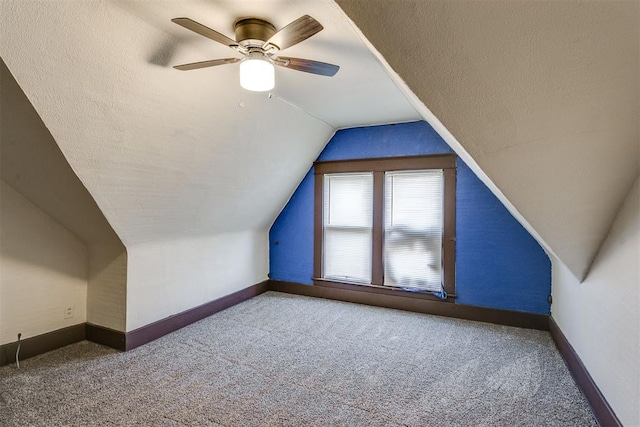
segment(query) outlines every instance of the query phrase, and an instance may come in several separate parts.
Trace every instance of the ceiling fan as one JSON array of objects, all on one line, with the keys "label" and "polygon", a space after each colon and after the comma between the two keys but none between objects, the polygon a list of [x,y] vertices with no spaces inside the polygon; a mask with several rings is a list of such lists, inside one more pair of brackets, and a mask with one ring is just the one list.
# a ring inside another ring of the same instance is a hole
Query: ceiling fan
[{"label": "ceiling fan", "polygon": [[183,17],[171,19],[173,22],[185,28],[229,47],[241,54],[244,58],[225,58],[178,65],[173,68],[184,71],[240,62],[240,80],[241,86],[248,90],[263,91],[272,89],[275,82],[275,76],[274,65],[305,72],[325,76],[333,76],[339,71],[339,66],[317,61],[293,57],[279,56],[279,52],[305,40],[322,30],[323,26],[311,16],[304,15],[277,31],[274,25],[267,21],[256,18],[242,18],[234,24],[236,41],[193,20]]}]

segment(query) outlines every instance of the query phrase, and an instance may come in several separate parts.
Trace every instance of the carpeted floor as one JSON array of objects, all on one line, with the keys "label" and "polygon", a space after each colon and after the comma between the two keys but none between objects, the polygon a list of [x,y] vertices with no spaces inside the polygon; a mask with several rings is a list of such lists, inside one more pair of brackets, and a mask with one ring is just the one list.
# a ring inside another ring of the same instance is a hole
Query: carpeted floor
[{"label": "carpeted floor", "polygon": [[13,365],[0,368],[0,426],[109,426],[130,425],[159,426],[331,426],[588,426],[596,424],[587,404],[567,370],[548,333],[445,318],[285,294],[268,292],[135,350],[122,353],[85,341],[22,362],[20,370]]}]

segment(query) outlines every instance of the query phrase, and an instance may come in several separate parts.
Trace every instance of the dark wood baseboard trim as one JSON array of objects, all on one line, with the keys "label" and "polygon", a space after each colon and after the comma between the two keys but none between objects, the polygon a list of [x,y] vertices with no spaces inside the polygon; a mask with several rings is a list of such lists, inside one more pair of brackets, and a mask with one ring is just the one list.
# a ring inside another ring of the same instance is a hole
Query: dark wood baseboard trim
[{"label": "dark wood baseboard trim", "polygon": [[[267,280],[229,295],[126,333],[87,323],[83,323],[27,339],[22,340],[20,355],[21,360],[74,343],[79,342],[85,339],[120,350],[131,350],[195,322],[270,290],[282,292],[370,305],[443,316],[539,330],[547,330],[556,323],[549,321],[549,316],[522,312],[439,302],[401,296],[377,294],[358,290],[306,285],[289,282]],[[16,342],[0,345],[0,366],[15,362]],[[558,339],[554,337],[559,348]]]},{"label": "dark wood baseboard trim", "polygon": [[[75,343],[85,340],[85,323],[81,323],[36,336],[21,340],[19,356],[19,360],[23,360],[44,353]],[[0,366],[8,365],[15,362],[16,351],[18,342],[14,342],[0,345]]]},{"label": "dark wood baseboard trim", "polygon": [[306,285],[297,283],[269,280],[269,289],[275,291],[369,305],[456,318],[510,326],[541,330],[549,330],[549,316],[545,315],[515,311],[433,301],[402,296],[386,295],[368,292],[365,290],[343,289],[331,287]]},{"label": "dark wood baseboard trim", "polygon": [[[127,333],[88,323],[82,323],[26,339],[21,340],[19,359],[22,360],[75,343],[87,340],[123,351],[130,350],[232,306],[252,298],[269,290],[269,282],[265,281],[219,299],[158,321]],[[15,355],[18,341],[0,345],[0,366],[15,363]]]},{"label": "dark wood baseboard trim", "polygon": [[572,346],[556,323],[553,317],[549,317],[549,330],[553,339],[569,370],[591,407],[592,411],[600,426],[604,427],[615,426],[622,426],[620,421],[604,397],[578,355]]},{"label": "dark wood baseboard trim", "polygon": [[221,298],[150,324],[126,333],[126,341],[125,350],[130,350],[145,344],[188,325],[203,319],[225,309],[252,298],[269,290],[269,281],[265,281]]},{"label": "dark wood baseboard trim", "polygon": [[123,351],[126,349],[125,342],[126,344],[126,333],[101,326],[86,323],[86,339],[93,342]]}]

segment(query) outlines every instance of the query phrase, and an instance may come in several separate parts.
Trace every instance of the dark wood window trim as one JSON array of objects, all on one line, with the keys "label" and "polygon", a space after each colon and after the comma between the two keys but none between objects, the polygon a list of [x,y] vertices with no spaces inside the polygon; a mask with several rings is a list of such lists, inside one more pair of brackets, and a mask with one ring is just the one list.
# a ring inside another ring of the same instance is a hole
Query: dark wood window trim
[{"label": "dark wood window trim", "polygon": [[[452,302],[455,297],[455,239],[456,169],[456,155],[452,154],[381,158],[314,162],[315,181],[314,186],[314,285],[352,289],[391,295],[397,295],[442,301],[436,297],[429,294],[411,292],[382,285],[384,269],[382,264],[383,254],[384,174],[389,171],[434,169],[442,169],[444,173],[444,222],[442,255],[444,288],[448,295],[447,301]],[[373,172],[373,190],[374,194],[373,209],[373,222],[372,285],[341,282],[322,278],[323,243],[323,178],[326,173],[349,173],[351,172]]]}]

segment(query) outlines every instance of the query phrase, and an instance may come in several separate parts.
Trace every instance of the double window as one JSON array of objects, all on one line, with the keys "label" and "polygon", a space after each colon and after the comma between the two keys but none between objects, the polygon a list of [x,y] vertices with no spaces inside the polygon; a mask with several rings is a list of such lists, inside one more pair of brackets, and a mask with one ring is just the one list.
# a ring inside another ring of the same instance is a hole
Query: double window
[{"label": "double window", "polygon": [[442,299],[455,294],[455,155],[450,155],[321,162],[315,163],[315,236],[314,282],[318,284],[366,285],[375,288],[434,294]]}]

